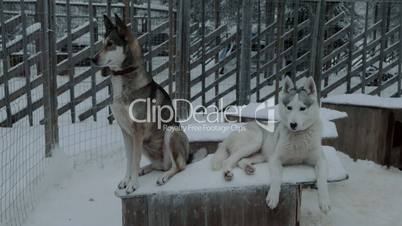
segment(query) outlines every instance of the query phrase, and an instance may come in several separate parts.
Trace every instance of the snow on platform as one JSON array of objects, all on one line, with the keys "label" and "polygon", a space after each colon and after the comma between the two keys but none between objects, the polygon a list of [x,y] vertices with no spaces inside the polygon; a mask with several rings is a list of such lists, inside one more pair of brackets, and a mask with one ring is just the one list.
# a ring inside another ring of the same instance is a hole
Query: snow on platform
[{"label": "snow on platform", "polygon": [[[127,195],[125,190],[116,190],[115,195],[121,198],[127,198],[150,194],[159,193],[195,192],[200,190],[229,189],[253,186],[266,185],[270,183],[268,168],[268,163],[264,163],[255,165],[256,171],[254,175],[247,175],[239,168],[233,169],[234,179],[230,182],[226,182],[223,177],[222,171],[211,171],[211,159],[212,155],[208,155],[207,157],[200,161],[194,163],[187,166],[185,170],[176,175],[166,184],[160,187],[155,183],[162,172],[158,171],[154,171],[147,175],[139,178],[140,186],[134,193]],[[292,184],[310,184],[314,183],[316,179],[313,167],[302,165],[290,166],[284,168],[283,177],[283,183]],[[328,166],[329,170],[328,181],[332,182],[341,181],[347,179],[348,175],[338,157],[335,149],[328,146],[323,146],[324,153],[328,161]]]},{"label": "snow on platform", "polygon": [[[185,132],[188,137],[190,142],[218,142],[222,141],[227,137],[228,137],[230,133],[234,131],[238,131],[246,125],[246,123],[183,123],[182,126]],[[322,138],[334,138],[338,137],[338,135],[335,123],[328,121],[323,121],[323,131]]]},{"label": "snow on platform", "polygon": [[334,104],[338,104],[353,105],[371,107],[381,108],[398,109],[402,109],[402,98],[389,98],[376,96],[372,95],[358,94],[343,94],[341,95],[336,95],[330,96],[322,100],[323,103]]},{"label": "snow on platform", "polygon": [[[239,106],[230,106],[225,113],[232,116],[239,116],[239,112],[241,112],[241,117],[249,118],[253,118],[269,120],[279,120],[279,116],[277,106],[279,105],[273,106],[269,106],[264,103],[251,103],[247,105]],[[320,111],[321,119],[324,121],[330,121],[338,119],[347,118],[347,113],[331,109],[325,108],[321,108]]]}]

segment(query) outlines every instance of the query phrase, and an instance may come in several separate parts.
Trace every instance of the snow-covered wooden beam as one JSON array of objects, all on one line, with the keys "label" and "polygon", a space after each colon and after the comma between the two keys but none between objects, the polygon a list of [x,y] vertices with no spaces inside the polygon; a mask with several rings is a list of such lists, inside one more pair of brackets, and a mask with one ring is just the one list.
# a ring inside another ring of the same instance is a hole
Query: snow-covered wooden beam
[{"label": "snow-covered wooden beam", "polygon": [[[221,171],[211,171],[210,163],[212,155],[210,155],[199,161],[188,165],[186,169],[173,177],[168,183],[162,186],[156,185],[156,181],[162,172],[155,171],[140,178],[140,188],[133,193],[127,195],[125,190],[117,190],[115,194],[122,200],[123,212],[123,226],[146,225],[219,225],[223,226],[242,225],[246,226],[261,225],[268,225],[293,226],[298,225],[298,219],[300,207],[300,193],[301,185],[306,185],[314,184],[316,179],[314,169],[308,166],[292,166],[284,168],[282,189],[279,206],[273,211],[266,206],[265,199],[269,187],[270,181],[267,163],[256,165],[256,171],[254,175],[247,175],[238,168],[233,170],[234,176],[232,182],[226,182]],[[328,162],[329,173],[328,178],[329,182],[335,182],[345,180],[348,176],[337,156],[337,152],[332,147],[324,146],[324,152]]]},{"label": "snow-covered wooden beam", "polygon": [[339,138],[326,143],[344,152],[354,159],[368,159],[380,164],[389,166],[402,167],[402,98],[388,98],[362,94],[345,94],[330,96],[322,100],[323,106],[340,111],[345,111],[348,115],[348,119],[336,121],[336,125],[339,132]]}]

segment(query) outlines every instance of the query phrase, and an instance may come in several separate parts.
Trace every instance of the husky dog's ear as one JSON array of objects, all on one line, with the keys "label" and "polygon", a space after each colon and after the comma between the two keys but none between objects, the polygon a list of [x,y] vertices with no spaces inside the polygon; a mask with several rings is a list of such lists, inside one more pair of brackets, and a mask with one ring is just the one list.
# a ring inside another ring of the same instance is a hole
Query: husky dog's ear
[{"label": "husky dog's ear", "polygon": [[107,15],[103,15],[104,19],[104,23],[106,30],[106,34],[109,34],[115,27],[111,20],[110,19]]},{"label": "husky dog's ear", "polygon": [[293,89],[294,89],[294,84],[290,78],[289,76],[286,76],[283,83],[282,92],[287,93],[291,92],[289,91]]},{"label": "husky dog's ear", "polygon": [[310,75],[306,80],[304,85],[304,89],[306,90],[308,95],[315,95],[316,93],[316,86],[314,80]]},{"label": "husky dog's ear", "polygon": [[115,13],[114,16],[115,14],[115,18],[117,30],[119,34],[124,35],[127,30],[127,27],[123,20]]}]

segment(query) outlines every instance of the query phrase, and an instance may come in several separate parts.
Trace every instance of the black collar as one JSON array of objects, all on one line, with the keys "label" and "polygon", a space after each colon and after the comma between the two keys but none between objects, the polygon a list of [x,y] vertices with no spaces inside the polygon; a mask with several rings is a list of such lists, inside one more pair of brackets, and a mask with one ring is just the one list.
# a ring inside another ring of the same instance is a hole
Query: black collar
[{"label": "black collar", "polygon": [[115,71],[111,70],[112,75],[117,76],[127,75],[128,74],[138,69],[138,67],[136,66],[131,66],[129,67],[128,67],[124,69],[117,71]]}]

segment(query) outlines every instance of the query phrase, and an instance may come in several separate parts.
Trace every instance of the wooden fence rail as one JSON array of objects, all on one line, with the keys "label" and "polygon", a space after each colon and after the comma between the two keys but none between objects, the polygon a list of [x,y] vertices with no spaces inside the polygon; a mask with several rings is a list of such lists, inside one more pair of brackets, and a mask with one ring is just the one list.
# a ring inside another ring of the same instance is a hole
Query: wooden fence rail
[{"label": "wooden fence rail", "polygon": [[[334,93],[346,93],[361,92],[376,95],[401,96],[402,44],[402,17],[398,16],[402,9],[402,5],[397,1],[386,0],[377,2],[359,1],[289,0],[285,1],[269,0],[264,3],[252,0],[239,9],[224,8],[218,0],[211,6],[200,4],[199,8],[189,8],[189,15],[176,9],[173,1],[169,1],[169,5],[156,7],[152,4],[130,5],[92,2],[88,4],[70,1],[56,1],[48,5],[49,14],[43,14],[43,7],[37,1],[27,0],[21,2],[3,0],[2,19],[0,26],[2,41],[0,52],[3,61],[0,78],[0,86],[4,87],[4,95],[0,97],[0,109],[7,111],[0,119],[0,126],[10,126],[28,115],[32,122],[32,113],[43,108],[47,97],[32,99],[31,95],[37,96],[40,87],[46,85],[46,75],[55,77],[54,98],[61,100],[55,109],[56,118],[69,113],[72,122],[86,120],[91,117],[97,121],[97,113],[107,107],[111,100],[111,81],[97,76],[99,69],[92,66],[87,59],[102,47],[100,36],[103,32],[101,14],[112,15],[112,11],[121,12],[130,7],[129,25],[136,34],[144,50],[144,57],[147,67],[159,83],[177,97],[184,97],[206,106],[216,104],[223,98],[225,106],[235,103],[240,104],[252,101],[264,101],[269,98],[278,96],[280,81],[286,74],[297,80],[309,75],[314,75],[322,97]],[[47,29],[59,19],[63,18],[69,23],[57,24],[55,36]],[[14,107],[21,98],[26,98],[26,106]],[[77,105],[87,103],[88,99],[91,103],[77,112]],[[24,75],[25,85],[13,86]],[[50,15],[49,21],[37,20],[41,15]],[[249,17],[244,17],[249,10],[248,6],[255,7]],[[76,11],[89,12],[86,17]],[[86,87],[86,90],[76,91],[80,87]],[[18,60],[11,64],[11,58]],[[50,45],[48,49],[40,45]],[[47,65],[53,61],[56,65]],[[359,4],[359,12],[355,4]]]}]

